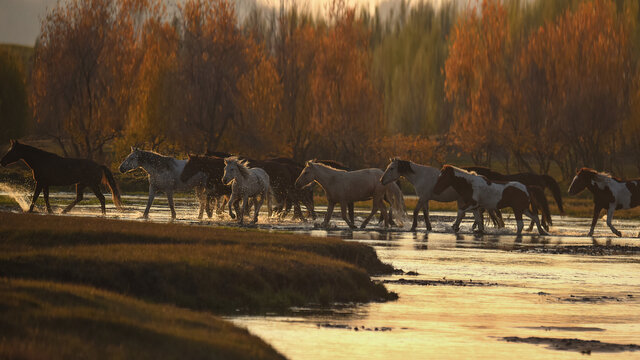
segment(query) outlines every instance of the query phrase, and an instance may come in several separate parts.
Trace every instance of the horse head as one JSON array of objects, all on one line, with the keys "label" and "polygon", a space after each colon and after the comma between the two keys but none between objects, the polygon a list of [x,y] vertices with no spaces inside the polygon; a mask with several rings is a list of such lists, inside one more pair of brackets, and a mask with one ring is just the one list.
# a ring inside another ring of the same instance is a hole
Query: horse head
[{"label": "horse head", "polygon": [[295,183],[296,188],[300,189],[312,183],[315,179],[315,163],[312,161],[307,161],[304,168],[299,176],[296,180]]},{"label": "horse head", "polygon": [[20,145],[17,140],[11,140],[11,144],[10,148],[7,153],[0,161],[0,165],[4,167],[5,167],[10,164],[19,161],[22,157],[22,156],[19,150],[19,145]]},{"label": "horse head", "polygon": [[201,157],[197,155],[188,154],[188,159],[180,175],[180,181],[185,183],[191,179],[196,173],[201,172],[203,166],[202,162],[203,162]]},{"label": "horse head", "polygon": [[437,195],[441,194],[443,191],[454,183],[455,176],[455,172],[453,167],[449,165],[444,165],[442,169],[435,185],[433,189],[433,193]]},{"label": "horse head", "polygon": [[575,195],[579,193],[585,189],[591,182],[595,173],[595,171],[591,169],[587,168],[583,168],[578,170],[572,181],[568,190],[569,195]]},{"label": "horse head", "polygon": [[238,176],[239,171],[238,166],[238,159],[235,157],[229,157],[224,160],[225,165],[224,172],[222,180],[223,184],[230,185],[234,179]]},{"label": "horse head", "polygon": [[137,148],[132,146],[131,148],[131,152],[130,153],[119,166],[119,170],[121,173],[125,173],[133,170],[139,167],[140,166],[139,162],[140,150]]}]

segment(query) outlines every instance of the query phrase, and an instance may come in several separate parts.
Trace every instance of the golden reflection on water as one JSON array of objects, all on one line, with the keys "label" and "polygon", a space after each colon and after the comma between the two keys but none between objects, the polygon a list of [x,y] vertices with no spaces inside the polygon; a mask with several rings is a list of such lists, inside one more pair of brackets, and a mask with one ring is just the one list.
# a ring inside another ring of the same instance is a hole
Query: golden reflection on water
[{"label": "golden reflection on water", "polygon": [[[575,338],[624,344],[640,342],[640,256],[616,256],[596,257],[576,255],[557,255],[515,252],[470,247],[474,241],[498,241],[502,247],[510,247],[515,240],[510,238],[493,240],[460,238],[452,234],[430,234],[426,237],[396,239],[394,246],[375,246],[381,259],[407,271],[417,271],[420,275],[415,277],[400,275],[381,278],[391,280],[404,279],[457,279],[500,284],[496,286],[428,286],[387,284],[388,288],[401,296],[397,302],[367,304],[354,307],[350,315],[310,315],[298,317],[240,317],[233,320],[268,342],[290,359],[462,359],[466,358],[483,359],[574,359],[581,355],[576,352],[549,350],[545,346],[505,342],[500,339],[507,336]],[[593,353],[596,358],[628,359],[640,357],[639,353]],[[321,324],[344,325],[350,329],[317,326]],[[571,239],[550,239],[550,241],[577,242]],[[387,326],[391,331],[374,331]],[[594,301],[577,301],[586,297]],[[550,330],[555,327],[570,329]],[[597,327],[604,331],[592,331]]]}]

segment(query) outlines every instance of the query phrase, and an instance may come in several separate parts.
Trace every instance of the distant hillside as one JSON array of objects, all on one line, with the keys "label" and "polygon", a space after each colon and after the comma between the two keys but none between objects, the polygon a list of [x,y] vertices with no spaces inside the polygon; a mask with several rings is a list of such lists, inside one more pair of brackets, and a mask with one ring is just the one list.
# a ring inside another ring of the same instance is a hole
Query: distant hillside
[{"label": "distant hillside", "polygon": [[7,53],[11,56],[18,60],[18,62],[22,65],[25,75],[27,78],[30,73],[33,65],[33,60],[34,48],[29,46],[18,45],[12,44],[0,44],[0,53]]}]

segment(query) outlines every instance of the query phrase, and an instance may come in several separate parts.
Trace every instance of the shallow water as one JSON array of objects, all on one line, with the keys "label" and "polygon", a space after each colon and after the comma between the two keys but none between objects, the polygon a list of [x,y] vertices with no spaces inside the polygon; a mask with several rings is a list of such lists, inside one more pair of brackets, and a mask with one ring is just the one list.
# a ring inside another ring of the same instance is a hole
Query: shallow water
[{"label": "shallow water", "polygon": [[[319,236],[335,236],[372,245],[382,260],[406,272],[413,271],[419,275],[394,275],[374,278],[399,295],[398,301],[357,305],[349,304],[330,309],[293,309],[290,316],[231,317],[230,320],[261,337],[290,359],[354,359],[429,358],[450,359],[465,358],[496,359],[577,358],[579,352],[552,350],[543,345],[506,342],[501,338],[510,336],[529,337],[575,338],[623,344],[640,343],[640,255],[604,256],[552,254],[526,250],[571,245],[640,245],[639,239],[629,237],[615,238],[603,221],[599,222],[594,237],[585,237],[591,220],[566,217],[555,217],[550,236],[539,236],[532,232],[516,239],[514,220],[506,218],[506,229],[487,228],[488,234],[480,237],[471,234],[471,218],[462,223],[462,234],[454,234],[449,230],[455,214],[432,211],[434,232],[408,232],[409,222],[400,230],[387,231],[373,224],[367,231],[350,231],[336,216],[332,221],[334,228],[328,231],[317,228],[313,222],[303,223],[260,216],[259,228],[297,232]],[[201,221],[196,218],[198,208],[189,198],[176,200],[179,223],[236,226],[228,216]],[[120,214],[110,205],[106,217],[139,220],[146,203],[146,196],[124,196],[130,210]],[[159,197],[151,212],[149,221],[166,222],[170,220],[166,199]],[[619,220],[613,223],[626,236],[637,236],[639,221]],[[99,216],[99,205],[81,205],[71,211],[70,215]],[[592,353],[597,358],[639,358],[640,352]],[[54,200],[65,204],[73,198],[74,194],[54,194]],[[359,211],[357,216],[360,222],[367,213]],[[63,205],[55,205],[54,210],[59,212]]]}]

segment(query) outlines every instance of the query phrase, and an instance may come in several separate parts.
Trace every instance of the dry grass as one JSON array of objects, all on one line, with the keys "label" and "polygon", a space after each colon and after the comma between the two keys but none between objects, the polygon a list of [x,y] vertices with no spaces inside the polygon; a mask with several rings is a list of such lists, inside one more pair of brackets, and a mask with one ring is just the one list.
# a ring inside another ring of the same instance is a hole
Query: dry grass
[{"label": "dry grass", "polygon": [[0,318],[0,358],[33,359],[67,359],[72,358],[107,359],[284,359],[275,350],[258,338],[224,320],[207,313],[197,312],[166,305],[154,305],[128,297],[86,286],[68,285],[48,282],[0,278],[0,306],[3,314]]},{"label": "dry grass", "polygon": [[310,303],[327,304],[335,302],[362,302],[394,298],[382,285],[372,282],[367,272],[389,272],[391,267],[380,262],[372,248],[361,244],[349,243],[336,239],[321,239],[304,236],[256,231],[167,224],[143,223],[103,219],[21,214],[0,213],[0,273],[5,276],[85,284],[156,302],[169,303],[188,308],[208,310],[219,313],[283,311],[292,306],[306,305]]}]

